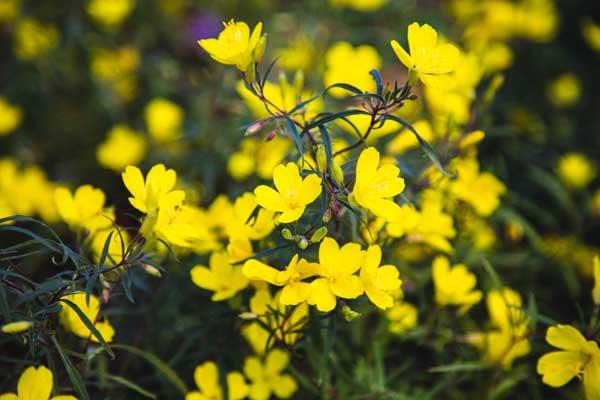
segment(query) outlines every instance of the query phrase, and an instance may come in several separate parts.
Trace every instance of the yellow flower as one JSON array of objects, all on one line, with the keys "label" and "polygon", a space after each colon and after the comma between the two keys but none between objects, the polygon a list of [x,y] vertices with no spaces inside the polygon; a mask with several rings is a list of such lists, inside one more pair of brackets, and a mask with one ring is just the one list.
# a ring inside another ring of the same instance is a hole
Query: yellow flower
[{"label": "yellow flower", "polygon": [[[220,385],[219,371],[217,365],[211,361],[206,362],[197,366],[194,371],[194,380],[199,390],[188,392],[185,397],[185,400],[221,400],[224,398],[222,389]],[[238,372],[231,372],[226,375],[228,398],[231,400],[240,400],[244,398],[248,395],[248,386],[242,374]]]},{"label": "yellow flower", "polygon": [[396,302],[392,307],[386,310],[386,316],[389,322],[389,331],[396,334],[401,334],[415,327],[418,321],[418,312],[415,306],[406,302]]},{"label": "yellow flower", "polygon": [[175,141],[182,135],[181,126],[184,116],[184,112],[182,108],[176,104],[164,98],[155,98],[147,104],[144,113],[146,123],[149,132],[152,138],[161,143]]},{"label": "yellow flower", "polygon": [[[98,321],[98,316],[100,312],[100,302],[96,296],[90,295],[88,304],[86,298],[86,294],[81,292],[72,294],[61,297],[61,299],[67,300],[75,304],[86,316],[100,333],[106,342],[112,342],[115,333],[114,329],[108,320],[102,321]],[[59,314],[61,324],[65,329],[82,338],[90,340],[94,342],[98,342],[97,338],[91,332],[86,325],[80,318],[78,314],[67,304],[61,304],[61,310]]]},{"label": "yellow flower", "polygon": [[241,148],[230,156],[228,162],[227,169],[230,175],[235,179],[239,181],[246,179],[254,173],[261,179],[270,180],[273,178],[273,172],[275,167],[283,161],[292,145],[289,139],[277,136],[269,141],[265,141],[261,138],[246,138],[241,143]]},{"label": "yellow flower", "polygon": [[[407,129],[403,129],[388,143],[386,148],[389,153],[396,155],[402,154],[407,151],[419,147],[419,142],[413,133]],[[416,131],[420,134],[423,139],[429,143],[432,143],[436,136],[430,123],[426,120],[419,120],[412,124]]]},{"label": "yellow flower", "polygon": [[560,108],[568,107],[576,103],[579,99],[581,95],[581,84],[577,76],[571,73],[566,73],[556,78],[548,85],[546,95],[555,107]]},{"label": "yellow flower", "polygon": [[384,6],[389,0],[328,0],[332,5],[338,7],[345,7],[352,8],[358,11],[367,12],[372,12],[377,10]]},{"label": "yellow flower", "polygon": [[374,214],[379,217],[389,220],[396,218],[400,215],[400,207],[393,201],[393,197],[401,193],[405,187],[404,180],[399,176],[400,171],[395,165],[389,164],[380,165],[380,155],[376,148],[370,147],[361,152],[356,165],[356,174],[354,188],[351,196],[356,203],[369,210]]},{"label": "yellow flower", "polygon": [[280,298],[281,303],[285,305],[296,305],[306,301],[309,292],[310,284],[302,281],[318,274],[320,268],[319,264],[307,262],[305,259],[299,259],[297,254],[292,257],[285,271],[281,271],[254,259],[246,261],[242,270],[243,274],[250,280],[263,280],[271,284],[282,287]]},{"label": "yellow flower", "polygon": [[209,262],[209,268],[203,265],[196,265],[191,269],[190,274],[193,283],[202,288],[214,292],[211,301],[222,301],[234,296],[240,291],[246,288],[249,282],[242,272],[242,267],[231,265],[230,257],[227,253],[218,251],[211,254]]},{"label": "yellow flower", "polygon": [[8,102],[6,98],[0,96],[0,137],[6,135],[7,135],[17,128],[21,121],[22,117],[22,112],[20,108]]},{"label": "yellow flower", "polygon": [[89,185],[83,185],[76,189],[74,193],[65,188],[56,188],[54,192],[54,200],[60,217],[73,229],[86,229],[93,233],[98,230],[110,228],[115,220],[114,210],[111,208],[104,208],[105,202],[105,195],[102,190]]},{"label": "yellow flower", "polygon": [[137,91],[137,78],[135,74],[140,64],[140,56],[138,50],[131,46],[123,46],[116,48],[103,48],[93,49],[91,54],[90,67],[92,73],[95,78],[105,83],[124,101],[128,101],[133,99]]},{"label": "yellow flower", "polygon": [[278,66],[289,71],[304,71],[308,70],[315,60],[315,46],[311,40],[303,33],[299,33],[290,41],[288,46],[279,50],[278,53],[279,57],[277,62]]},{"label": "yellow flower", "polygon": [[57,46],[59,38],[59,33],[55,27],[51,25],[45,25],[32,18],[22,18],[17,24],[15,32],[15,53],[18,58],[27,61],[31,61],[51,51]]},{"label": "yellow flower", "polygon": [[91,17],[100,23],[110,28],[117,28],[130,13],[133,9],[135,4],[135,0],[90,0],[87,5],[86,10]]},{"label": "yellow flower", "polygon": [[596,169],[593,163],[584,154],[572,152],[562,156],[558,162],[556,170],[558,176],[562,183],[568,187],[574,189],[583,189],[596,177]]},{"label": "yellow flower", "polygon": [[207,217],[202,209],[188,205],[183,205],[176,208],[164,208],[160,209],[154,225],[152,228],[157,237],[165,241],[171,245],[186,248],[190,248],[194,251],[201,254],[220,248],[220,246],[214,234],[207,225]]},{"label": "yellow flower", "polygon": [[451,193],[454,197],[467,203],[474,209],[477,214],[485,217],[491,215],[498,207],[500,203],[500,196],[506,192],[506,186],[492,174],[488,172],[480,172],[478,162],[475,158],[456,159],[453,163],[458,177],[450,182],[450,189]]},{"label": "yellow flower", "polygon": [[263,55],[266,44],[266,34],[261,36],[262,30],[262,22],[258,23],[250,35],[250,27],[244,22],[236,22],[232,19],[228,23],[224,22],[224,28],[217,38],[203,39],[197,42],[215,61],[227,65],[235,65],[241,72],[246,72],[251,64],[259,62]]},{"label": "yellow flower", "polygon": [[581,28],[582,34],[589,46],[594,50],[600,52],[600,25],[595,23],[590,19],[586,19],[581,23]]},{"label": "yellow flower", "polygon": [[15,20],[19,16],[20,8],[20,0],[0,0],[0,22],[11,21]]},{"label": "yellow flower", "polygon": [[310,284],[310,289],[307,301],[310,305],[315,305],[319,311],[328,312],[335,308],[337,301],[336,296],[341,298],[352,299],[356,298],[362,294],[364,290],[360,278],[355,274],[359,269],[363,263],[364,255],[358,243],[347,243],[341,249],[335,239],[326,236],[321,243],[319,249],[320,277],[314,280]]},{"label": "yellow flower", "polygon": [[0,400],[77,400],[76,397],[69,395],[61,395],[51,397],[54,383],[53,374],[47,367],[41,365],[38,367],[28,367],[22,372],[17,385],[17,394],[11,393],[0,394]]},{"label": "yellow flower", "polygon": [[594,302],[596,306],[600,305],[600,258],[599,256],[595,256],[593,262],[594,287],[592,291],[592,297]]},{"label": "yellow flower", "polygon": [[364,288],[365,293],[373,304],[382,309],[386,309],[392,307],[394,303],[394,299],[391,294],[399,290],[403,282],[399,278],[399,271],[394,265],[386,265],[380,266],[382,255],[381,248],[377,245],[370,245],[365,254],[364,263],[360,271],[360,279]]},{"label": "yellow flower", "polygon": [[454,71],[459,61],[460,52],[455,46],[445,43],[438,43],[438,36],[436,31],[430,25],[426,24],[420,26],[417,22],[408,26],[408,42],[410,51],[410,55],[401,47],[397,41],[392,40],[391,45],[399,60],[426,85],[437,87],[444,87],[451,83],[450,77],[450,73]]},{"label": "yellow flower", "polygon": [[258,186],[254,191],[256,198],[256,202],[265,209],[282,213],[279,217],[279,222],[284,223],[289,223],[300,219],[305,210],[306,206],[313,202],[318,198],[322,191],[321,178],[317,175],[311,173],[303,179],[300,175],[298,167],[295,163],[289,163],[286,165],[280,164],[273,170],[273,180],[277,190],[265,185]]},{"label": "yellow flower", "polygon": [[442,306],[451,305],[460,306],[459,313],[464,313],[471,307],[479,302],[482,297],[482,292],[478,290],[474,290],[477,280],[475,275],[468,271],[466,265],[462,264],[458,264],[451,267],[448,258],[439,256],[434,259],[432,267],[432,276],[435,288],[435,299],[436,303]]},{"label": "yellow flower", "polygon": [[151,168],[146,177],[145,181],[140,169],[134,166],[128,166],[122,176],[125,185],[133,197],[129,197],[129,201],[135,208],[144,213],[151,215],[156,214],[160,208],[174,208],[181,205],[185,197],[185,192],[181,190],[172,190],[175,186],[177,177],[176,172],[171,169],[166,169],[163,164],[157,164]]},{"label": "yellow flower", "polygon": [[250,310],[257,318],[258,322],[252,322],[243,328],[242,333],[256,354],[262,354],[277,341],[289,346],[293,345],[301,337],[301,328],[308,322],[309,308],[306,303],[302,303],[294,307],[283,305],[280,300],[281,291],[272,297],[268,288],[262,288],[257,290],[250,300]]},{"label": "yellow flower", "polygon": [[1,326],[0,330],[4,333],[9,334],[20,333],[28,330],[33,326],[33,322],[29,321],[16,321],[14,322],[8,323]]},{"label": "yellow flower", "polygon": [[569,325],[559,325],[547,328],[546,341],[551,345],[561,350],[545,354],[538,360],[537,367],[538,374],[542,375],[542,381],[546,384],[553,387],[560,387],[571,381],[574,377],[583,375],[583,384],[587,400],[600,400],[600,350],[596,342],[588,340],[575,328]]},{"label": "yellow flower", "polygon": [[108,255],[106,263],[114,262],[118,262],[124,257],[124,250],[126,250],[128,246],[128,235],[126,230],[122,229],[118,231],[115,229],[106,229],[108,230],[103,230],[95,234],[92,238],[90,246],[95,261],[98,261],[103,250],[109,235],[112,234],[108,249]]},{"label": "yellow flower", "polygon": [[249,398],[253,400],[266,400],[270,398],[273,393],[277,398],[285,399],[290,398],[297,389],[297,384],[290,375],[281,373],[289,365],[290,357],[288,353],[279,349],[272,349],[266,356],[263,363],[258,357],[253,356],[247,357],[244,363],[244,373],[250,381],[249,390]]},{"label": "yellow flower", "polygon": [[226,234],[230,240],[241,239],[247,239],[258,240],[263,238],[270,234],[275,227],[273,212],[265,209],[261,209],[255,214],[258,204],[256,196],[250,192],[246,192],[236,199],[230,211],[230,213],[223,222]]},{"label": "yellow flower", "polygon": [[116,172],[122,172],[126,166],[138,164],[143,158],[146,152],[146,142],[144,138],[140,133],[133,130],[128,126],[123,124],[116,125],[108,132],[106,140],[99,145],[96,152],[96,156],[99,164]]},{"label": "yellow flower", "polygon": [[[381,65],[381,59],[375,48],[368,45],[364,45],[353,47],[350,43],[344,42],[337,42],[328,50],[325,56],[326,69],[323,76],[325,86],[329,86],[336,83],[346,83],[354,86],[363,91],[372,92],[375,90],[375,82],[369,72],[374,69],[380,69]],[[352,93],[340,88],[335,88],[327,92],[333,96],[338,97],[348,96]]]}]

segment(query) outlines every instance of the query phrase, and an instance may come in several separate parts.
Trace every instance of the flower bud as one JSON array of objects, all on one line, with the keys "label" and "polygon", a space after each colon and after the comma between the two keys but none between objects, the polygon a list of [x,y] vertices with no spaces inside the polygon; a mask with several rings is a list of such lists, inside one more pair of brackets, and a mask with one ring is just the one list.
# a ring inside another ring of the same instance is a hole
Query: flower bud
[{"label": "flower bud", "polygon": [[344,183],[344,176],[343,171],[341,167],[338,163],[333,160],[331,160],[331,171],[332,177],[335,182],[338,186],[342,187]]},{"label": "flower bud", "polygon": [[257,315],[255,313],[247,312],[243,312],[238,315],[239,318],[243,320],[253,320],[257,319]]},{"label": "flower bud", "polygon": [[29,330],[33,325],[34,324],[30,321],[15,321],[17,322],[13,322],[5,324],[1,326],[0,331],[7,334],[11,334],[20,333]]},{"label": "flower bud", "polygon": [[162,275],[159,269],[153,266],[148,264],[144,264],[143,269],[149,274],[155,277],[161,277]]},{"label": "flower bud", "polygon": [[256,121],[247,128],[244,133],[244,136],[252,136],[259,132],[263,127],[264,125],[263,121]]},{"label": "flower bud", "polygon": [[358,312],[353,310],[349,307],[346,305],[344,305],[341,310],[343,318],[348,322],[350,322],[362,316],[362,314]]},{"label": "flower bud", "polygon": [[265,51],[267,39],[267,35],[265,34],[261,36],[261,37],[257,43],[256,47],[255,47],[253,55],[254,61],[255,63],[259,63],[263,56]]},{"label": "flower bud", "polygon": [[314,231],[311,236],[310,241],[312,243],[317,243],[319,242],[327,235],[328,231],[327,227],[323,226]]},{"label": "flower bud", "polygon": [[322,217],[322,221],[325,223],[327,223],[331,221],[332,217],[332,213],[331,209],[327,209],[324,213]]},{"label": "flower bud", "polygon": [[318,146],[317,144],[316,157],[317,167],[321,173],[325,173],[327,169],[327,157],[325,149],[323,145],[319,144]]},{"label": "flower bud", "polygon": [[286,240],[294,240],[294,236],[291,231],[287,228],[283,228],[281,231],[281,233],[282,237]]},{"label": "flower bud", "polygon": [[301,237],[297,244],[300,249],[304,250],[308,247],[309,243],[307,239],[305,237]]},{"label": "flower bud", "polygon": [[268,142],[272,140],[277,136],[277,132],[275,130],[271,130],[264,138],[265,142]]}]

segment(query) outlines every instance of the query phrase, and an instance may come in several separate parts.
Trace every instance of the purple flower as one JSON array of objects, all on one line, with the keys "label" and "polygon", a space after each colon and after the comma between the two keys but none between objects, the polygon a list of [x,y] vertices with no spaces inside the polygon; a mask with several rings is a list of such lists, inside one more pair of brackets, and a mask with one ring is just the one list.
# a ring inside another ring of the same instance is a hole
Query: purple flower
[{"label": "purple flower", "polygon": [[192,46],[199,49],[201,51],[197,44],[197,40],[214,37],[217,37],[222,29],[222,22],[217,16],[211,13],[199,13],[189,18],[186,28],[186,42]]}]

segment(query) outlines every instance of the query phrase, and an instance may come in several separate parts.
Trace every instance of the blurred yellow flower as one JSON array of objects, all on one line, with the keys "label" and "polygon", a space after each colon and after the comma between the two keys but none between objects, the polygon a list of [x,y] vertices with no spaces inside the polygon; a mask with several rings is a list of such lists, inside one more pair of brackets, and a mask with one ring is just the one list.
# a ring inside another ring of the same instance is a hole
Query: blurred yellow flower
[{"label": "blurred yellow flower", "polygon": [[302,280],[318,275],[320,267],[319,264],[307,262],[305,259],[300,259],[296,253],[291,259],[286,269],[282,271],[254,259],[246,261],[242,270],[243,274],[250,280],[263,280],[273,285],[282,287],[281,293],[279,299],[283,305],[296,305],[306,301],[310,288],[310,284]]},{"label": "blurred yellow flower", "polygon": [[417,326],[418,320],[418,312],[415,306],[409,303],[401,301],[396,301],[392,307],[386,310],[386,316],[388,320],[390,333],[401,334]]},{"label": "blurred yellow flower", "polygon": [[110,228],[115,221],[114,208],[105,208],[106,197],[103,191],[90,185],[79,186],[73,194],[69,189],[62,187],[56,188],[54,192],[54,201],[61,219],[68,224],[71,229],[86,229],[93,233],[99,230]]},{"label": "blurred yellow flower", "polygon": [[[194,371],[194,380],[199,390],[188,392],[185,396],[185,400],[221,400],[224,398],[222,389],[220,383],[220,377],[217,365],[211,360],[197,366]],[[249,390],[248,386],[242,374],[238,372],[231,372],[226,374],[227,391],[229,400],[240,400],[246,398]]]},{"label": "blurred yellow flower", "polygon": [[600,306],[600,257],[596,255],[594,258],[593,263],[594,286],[592,292],[592,297],[595,305]]},{"label": "blurred yellow flower", "polygon": [[3,333],[10,334],[20,333],[28,330],[33,326],[33,322],[29,321],[16,321],[9,323],[5,324],[0,327],[0,331]]},{"label": "blurred yellow flower", "polygon": [[5,400],[77,400],[76,397],[69,395],[52,396],[54,383],[53,373],[46,367],[41,365],[37,367],[32,366],[25,369],[20,376],[17,386],[17,394],[11,393],[0,394],[0,399]]},{"label": "blurred yellow flower", "polygon": [[560,108],[568,107],[574,104],[579,100],[581,93],[581,85],[577,76],[571,73],[566,73],[554,79],[547,87],[547,96],[555,107]]},{"label": "blurred yellow flower", "polygon": [[59,39],[59,32],[53,25],[46,25],[32,18],[23,18],[17,24],[15,31],[15,53],[18,58],[22,60],[29,61],[33,60],[51,51],[57,46]]},{"label": "blurred yellow flower", "polygon": [[553,38],[557,29],[559,19],[554,0],[520,0],[515,14],[514,25],[516,34],[537,42],[546,42]]},{"label": "blurred yellow flower", "polygon": [[184,112],[182,108],[176,104],[164,98],[155,98],[147,104],[144,113],[146,124],[151,137],[159,143],[170,142],[177,140],[182,135],[181,126],[184,116]]},{"label": "blurred yellow flower", "polygon": [[364,288],[365,293],[372,303],[381,309],[387,309],[393,306],[394,300],[392,293],[396,293],[400,290],[402,283],[399,277],[399,270],[393,265],[386,265],[380,266],[382,257],[382,252],[380,246],[375,244],[368,247],[365,254],[364,263],[361,268],[360,273],[360,279]]},{"label": "blurred yellow flower", "polygon": [[239,238],[257,240],[264,238],[272,232],[275,227],[274,218],[274,211],[261,208],[256,214],[255,211],[259,204],[255,195],[250,192],[246,192],[235,199],[233,206],[226,215],[223,215],[223,225],[225,229],[225,233],[230,240]]},{"label": "blurred yellow flower", "polygon": [[548,328],[546,335],[546,342],[561,350],[544,354],[537,362],[537,371],[542,377],[542,381],[549,386],[558,387],[565,385],[575,377],[582,377],[586,400],[600,400],[600,349],[595,341],[587,340],[577,329],[570,325],[563,325],[559,324]]},{"label": "blurred yellow flower", "polygon": [[8,102],[7,98],[0,96],[0,137],[6,135],[10,133],[18,127],[21,121],[23,115],[22,111],[19,107]]},{"label": "blurred yellow flower", "polygon": [[[329,86],[336,83],[346,83],[354,86],[363,91],[370,92],[375,91],[375,82],[369,72],[374,69],[380,69],[382,62],[379,55],[374,47],[368,45],[364,45],[353,47],[349,42],[337,42],[330,47],[325,56],[326,69],[323,76],[325,86]],[[335,88],[327,92],[333,96],[338,97],[348,96],[352,93],[340,88]]]},{"label": "blurred yellow flower", "polygon": [[0,22],[11,21],[15,20],[19,16],[20,10],[20,6],[21,0],[0,0]]},{"label": "blurred yellow flower", "polygon": [[321,243],[319,249],[319,262],[321,267],[319,273],[320,277],[314,280],[310,284],[310,288],[309,295],[307,300],[309,304],[316,305],[317,309],[322,312],[329,312],[335,308],[337,301],[336,296],[342,298],[351,299],[356,298],[361,295],[364,291],[362,283],[359,277],[355,274],[363,264],[364,260],[364,255],[358,243],[348,243],[340,248],[336,240],[327,236]]},{"label": "blurred yellow flower", "polygon": [[89,0],[86,10],[91,17],[98,22],[109,28],[118,28],[124,20],[132,11],[135,5],[135,0]]},{"label": "blurred yellow flower", "polygon": [[146,152],[146,141],[142,134],[135,131],[125,124],[117,124],[108,132],[106,140],[100,143],[96,151],[96,156],[99,163],[104,167],[111,169],[116,172],[121,172],[129,165],[136,165],[142,160]]},{"label": "blurred yellow flower", "polygon": [[[394,155],[402,154],[407,151],[419,147],[419,142],[413,133],[407,129],[403,129],[389,141],[386,148],[388,152]],[[412,124],[414,128],[420,135],[423,139],[429,143],[433,142],[436,137],[429,121],[423,119],[417,121]]]},{"label": "blurred yellow flower", "polygon": [[[112,342],[115,333],[114,329],[108,320],[101,321],[97,320],[100,312],[100,303],[97,297],[93,295],[89,295],[89,303],[87,302],[86,295],[83,291],[61,297],[61,300],[67,300],[73,303],[78,307],[94,326],[102,336],[107,343]],[[98,339],[95,337],[87,326],[80,318],[78,314],[67,304],[61,304],[61,310],[59,314],[60,322],[64,328],[79,337],[98,343]]]},{"label": "blurred yellow flower", "polygon": [[584,189],[596,176],[596,168],[589,158],[580,153],[571,152],[562,156],[559,160],[556,169],[556,173],[563,184],[572,189]]},{"label": "blurred yellow flower", "polygon": [[277,63],[278,66],[289,71],[307,71],[314,63],[316,52],[313,42],[303,33],[299,33],[290,41],[288,46],[279,50],[278,53],[279,57]]},{"label": "blurred yellow flower", "polygon": [[123,259],[124,253],[128,247],[129,239],[127,231],[121,228],[118,232],[116,228],[114,229],[108,229],[97,232],[91,239],[90,247],[95,261],[98,261],[103,251],[108,236],[112,233],[111,239],[109,244],[106,263],[108,264],[111,260],[116,263]]},{"label": "blurred yellow flower", "polygon": [[448,259],[443,256],[439,256],[434,259],[432,266],[432,276],[435,288],[435,300],[438,305],[444,306],[451,305],[460,306],[459,310],[459,314],[463,314],[480,301],[482,297],[482,292],[478,290],[474,290],[477,282],[476,276],[468,270],[466,265],[462,264],[458,264],[451,267]]},{"label": "blurred yellow flower", "polygon": [[290,361],[290,357],[288,353],[280,349],[274,349],[267,353],[263,361],[259,358],[255,356],[247,357],[244,363],[244,374],[250,380],[248,397],[253,400],[266,400],[270,398],[272,394],[276,397],[282,399],[286,399],[291,397],[297,389],[297,385],[294,379],[290,375],[282,373],[288,365]]},{"label": "blurred yellow flower", "polygon": [[266,141],[261,138],[246,138],[241,142],[239,150],[230,155],[227,166],[228,173],[235,179],[239,181],[243,180],[255,173],[260,179],[271,180],[273,177],[273,172],[276,166],[284,160],[292,144],[289,138],[284,138],[280,136],[275,136],[272,140]]},{"label": "blurred yellow flower", "polygon": [[581,28],[582,34],[589,46],[594,50],[600,52],[600,25],[596,23],[590,19],[585,19],[581,24]]},{"label": "blurred yellow flower", "polygon": [[127,101],[132,100],[137,93],[137,78],[135,74],[140,64],[140,56],[138,50],[131,46],[122,46],[115,49],[111,48],[101,48],[93,49],[91,53],[90,69],[94,77],[101,81],[105,82],[122,100]]},{"label": "blurred yellow flower", "polygon": [[277,190],[265,185],[258,186],[254,191],[256,198],[256,202],[265,209],[281,213],[278,219],[280,223],[289,223],[300,219],[305,210],[306,206],[315,201],[322,192],[321,179],[318,175],[311,173],[303,179],[300,175],[298,167],[295,163],[289,163],[286,165],[280,164],[275,169],[273,173],[273,180]]},{"label": "blurred yellow flower", "polygon": [[352,8],[358,11],[366,12],[370,12],[375,11],[379,9],[385,5],[390,0],[329,0],[330,4],[336,7],[345,7]]},{"label": "blurred yellow flower", "polygon": [[215,61],[227,65],[235,65],[241,72],[246,72],[251,64],[259,62],[264,52],[266,44],[266,34],[261,36],[262,30],[262,22],[258,23],[250,35],[250,27],[244,22],[235,22],[233,19],[228,22],[223,22],[224,28],[217,38],[203,39],[197,42]]},{"label": "blurred yellow flower", "polygon": [[190,274],[192,282],[201,288],[214,292],[211,301],[222,301],[230,298],[234,296],[240,291],[247,287],[249,282],[242,272],[242,267],[232,265],[229,255],[224,252],[216,251],[211,254],[208,268],[203,265],[196,265],[191,269]]},{"label": "blurred yellow flower", "polygon": [[362,151],[356,165],[356,174],[354,187],[351,195],[354,201],[359,205],[369,210],[377,216],[389,220],[394,220],[400,215],[401,211],[399,206],[393,201],[393,197],[401,193],[405,187],[404,180],[399,176],[400,171],[395,165],[389,164],[384,164],[380,166],[380,157],[379,153],[375,147],[369,147]]},{"label": "blurred yellow flower", "polygon": [[410,54],[405,51],[396,40],[392,40],[391,45],[395,53],[401,62],[408,68],[410,73],[415,75],[414,79],[418,78],[425,84],[429,86],[440,87],[448,86],[451,82],[449,74],[455,70],[458,64],[460,52],[455,46],[447,43],[438,43],[438,33],[429,24],[420,25],[416,22],[408,26],[408,41]]}]

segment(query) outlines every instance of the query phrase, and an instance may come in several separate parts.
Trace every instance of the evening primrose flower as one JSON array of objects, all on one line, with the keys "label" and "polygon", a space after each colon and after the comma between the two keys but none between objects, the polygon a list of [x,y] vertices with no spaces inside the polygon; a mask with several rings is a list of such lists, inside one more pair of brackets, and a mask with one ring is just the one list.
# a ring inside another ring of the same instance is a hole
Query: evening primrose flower
[{"label": "evening primrose flower", "polygon": [[69,189],[62,187],[54,189],[54,200],[60,217],[73,229],[86,229],[92,233],[102,229],[106,229],[111,227],[115,219],[114,210],[111,208],[105,208],[105,195],[103,191],[90,185],[82,185],[76,189],[73,194]]},{"label": "evening primrose flower", "polygon": [[546,342],[561,350],[544,354],[537,362],[537,371],[542,377],[542,381],[546,384],[553,387],[560,387],[571,381],[574,377],[583,375],[583,383],[585,394],[587,400],[600,400],[600,349],[595,341],[587,340],[574,326],[557,324],[548,328],[546,335]]},{"label": "evening primrose flower", "polygon": [[276,269],[255,259],[246,261],[242,270],[243,274],[250,280],[263,280],[273,285],[282,287],[280,298],[281,303],[285,305],[295,305],[306,301],[310,288],[310,284],[302,281],[318,274],[320,268],[319,264],[307,262],[305,259],[300,259],[296,253],[292,258],[284,271]]},{"label": "evening primrose flower", "polygon": [[159,208],[173,208],[181,205],[185,197],[185,192],[181,190],[173,190],[176,184],[177,174],[173,169],[166,169],[163,164],[157,164],[150,169],[145,180],[140,169],[134,166],[128,166],[122,174],[122,178],[125,185],[133,197],[128,198],[133,207],[144,213],[151,215],[156,214]]},{"label": "evening primrose flower", "polygon": [[315,174],[310,174],[303,179],[300,175],[298,167],[295,163],[289,163],[286,165],[280,164],[273,170],[273,180],[277,190],[265,185],[258,186],[254,191],[256,198],[256,202],[265,209],[281,213],[279,217],[279,222],[284,223],[289,223],[300,219],[305,210],[306,206],[312,203],[318,198],[322,191],[321,178]]},{"label": "evening primrose flower", "polygon": [[439,43],[437,31],[428,24],[420,25],[416,22],[408,26],[408,42],[410,51],[410,55],[403,49],[397,41],[391,40],[391,46],[399,60],[409,69],[410,73],[419,79],[425,84],[429,86],[440,87],[446,86],[449,82],[449,74],[455,70],[459,61],[460,52],[455,46],[447,43]]},{"label": "evening primrose flower", "polygon": [[176,104],[164,98],[155,98],[148,103],[145,108],[144,113],[146,124],[151,137],[161,143],[176,141],[181,135],[181,126],[184,116],[184,112],[182,108]]},{"label": "evening primrose flower", "polygon": [[21,109],[17,106],[12,104],[4,97],[0,96],[0,137],[6,135],[7,135],[17,128],[21,121],[23,114]]},{"label": "evening primrose flower", "polygon": [[[75,304],[86,316],[94,325],[107,343],[112,341],[115,334],[114,329],[108,320],[99,321],[98,316],[100,312],[100,301],[95,295],[89,295],[89,303],[85,293],[81,292],[71,294],[61,297],[61,300],[67,300]],[[59,318],[62,326],[67,330],[79,337],[90,340],[97,343],[98,339],[92,333],[85,323],[81,319],[77,313],[67,304],[61,304],[61,310],[59,314]]]},{"label": "evening primrose flower", "polygon": [[[185,400],[221,400],[224,398],[222,389],[220,383],[219,373],[217,365],[211,360],[197,366],[194,371],[194,380],[199,390],[188,392],[185,397]],[[231,400],[240,400],[244,398],[248,395],[248,386],[242,374],[238,372],[229,372],[226,376],[228,398]]]},{"label": "evening primrose flower", "polygon": [[190,274],[193,283],[202,288],[214,292],[211,300],[216,302],[225,300],[234,296],[240,291],[247,287],[249,282],[242,272],[242,267],[231,265],[230,257],[226,252],[216,251],[211,254],[208,268],[203,265],[196,265],[191,269]]},{"label": "evening primrose flower", "polygon": [[356,298],[362,294],[364,290],[360,278],[355,274],[363,264],[364,256],[359,244],[355,243],[348,243],[340,248],[336,240],[330,237],[325,237],[321,243],[319,249],[319,261],[321,268],[319,274],[320,277],[314,280],[310,284],[310,289],[307,302],[312,305],[316,305],[317,309],[322,312],[329,312],[335,308],[337,301],[336,296],[341,298],[352,299]]},{"label": "evening primrose flower", "polygon": [[558,176],[562,183],[566,185],[569,188],[577,190],[585,187],[596,177],[596,169],[593,163],[584,154],[573,152],[571,152],[564,155],[559,159],[556,170]]},{"label": "evening primrose flower", "polygon": [[459,313],[464,313],[471,307],[482,299],[482,292],[474,289],[477,281],[475,275],[468,271],[466,265],[462,264],[458,264],[451,267],[448,258],[439,256],[434,259],[432,267],[432,276],[435,288],[435,302],[441,306],[452,305],[460,306]]},{"label": "evening primrose flower", "polygon": [[17,386],[17,393],[10,393],[0,394],[0,400],[77,400],[75,396],[67,395],[51,396],[53,390],[54,380],[52,372],[46,367],[41,365],[37,367],[32,366],[25,369],[20,376]]},{"label": "evening primrose flower", "polygon": [[99,145],[96,151],[96,156],[98,161],[103,167],[108,168],[116,172],[121,172],[129,165],[136,165],[142,160],[146,152],[146,141],[141,133],[135,131],[125,124],[117,124],[108,132],[106,140]]},{"label": "evening primrose flower", "polygon": [[96,21],[109,28],[117,28],[131,12],[135,5],[135,0],[90,0],[87,5],[86,10],[89,15]]},{"label": "evening primrose flower", "polygon": [[[325,87],[341,82],[352,85],[365,92],[373,92],[375,89],[375,82],[369,72],[374,69],[380,69],[382,63],[381,58],[374,47],[368,45],[364,45],[353,47],[349,42],[337,42],[328,50],[325,56],[326,69],[323,76]],[[350,95],[349,91],[339,88],[334,88],[328,91],[332,96],[338,97],[342,97]]]},{"label": "evening primrose flower", "polygon": [[199,46],[203,48],[215,61],[227,65],[235,65],[241,72],[246,72],[251,64],[259,62],[264,52],[266,44],[266,34],[261,36],[262,30],[262,22],[258,23],[250,35],[250,27],[244,22],[237,22],[232,19],[228,22],[223,22],[224,28],[217,38],[203,39],[198,41]]},{"label": "evening primrose flower", "polygon": [[404,180],[399,176],[400,170],[395,165],[389,164],[380,165],[380,155],[376,148],[369,147],[362,151],[356,165],[356,176],[353,191],[351,195],[353,200],[359,205],[369,210],[374,214],[379,217],[389,220],[396,218],[400,215],[400,207],[393,201],[393,197],[401,193],[405,187]]},{"label": "evening primrose flower", "polygon": [[360,271],[360,279],[364,288],[365,293],[371,302],[381,309],[386,309],[392,307],[394,303],[394,299],[391,293],[399,290],[403,282],[399,278],[399,271],[394,265],[386,265],[380,266],[382,255],[381,247],[377,245],[370,245],[365,254],[364,263]]},{"label": "evening primrose flower", "polygon": [[20,333],[28,330],[33,326],[33,322],[29,321],[16,321],[9,323],[5,324],[0,327],[0,331],[3,333],[10,334]]},{"label": "evening primrose flower", "polygon": [[257,356],[251,356],[246,359],[244,365],[244,374],[250,380],[248,397],[253,400],[268,400],[273,393],[277,398],[285,399],[290,398],[297,389],[297,384],[290,375],[282,373],[289,363],[290,359],[289,353],[279,349],[272,349],[266,356],[263,363]]}]

